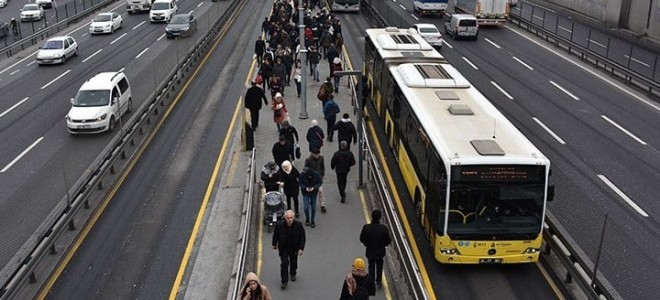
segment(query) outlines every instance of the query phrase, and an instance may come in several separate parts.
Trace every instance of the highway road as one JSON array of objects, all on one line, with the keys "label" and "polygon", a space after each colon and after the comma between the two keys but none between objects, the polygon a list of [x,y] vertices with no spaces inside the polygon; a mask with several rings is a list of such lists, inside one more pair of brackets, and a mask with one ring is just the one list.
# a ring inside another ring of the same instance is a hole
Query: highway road
[{"label": "highway road", "polygon": [[[599,270],[605,275],[623,297],[633,299],[652,299],[660,292],[660,288],[654,280],[660,276],[660,260],[656,254],[660,246],[660,230],[658,219],[660,208],[657,201],[660,159],[658,155],[658,116],[660,106],[644,95],[628,88],[544,43],[511,26],[500,28],[481,28],[478,41],[455,41],[447,38],[441,53],[455,66],[513,122],[553,163],[553,181],[557,187],[556,200],[548,205],[550,212],[556,216],[586,254],[595,263],[605,215],[609,216],[604,238]],[[410,1],[401,2],[385,1],[383,7],[411,23],[430,22],[443,29],[442,20],[435,18],[424,18],[420,20],[411,15],[412,6]]]}]

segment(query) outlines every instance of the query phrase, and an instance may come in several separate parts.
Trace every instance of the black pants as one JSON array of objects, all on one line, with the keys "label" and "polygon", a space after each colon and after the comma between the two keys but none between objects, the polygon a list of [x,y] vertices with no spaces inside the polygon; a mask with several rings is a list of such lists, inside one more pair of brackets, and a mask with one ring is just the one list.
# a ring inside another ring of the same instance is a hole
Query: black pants
[{"label": "black pants", "polygon": [[251,125],[253,129],[256,129],[258,125],[259,121],[259,109],[250,109],[251,121]]},{"label": "black pants", "polygon": [[336,173],[337,177],[337,183],[341,199],[345,199],[346,194],[345,191],[347,184],[347,177],[348,173]]},{"label": "black pants", "polygon": [[[291,195],[287,194],[286,196],[287,206],[289,210],[294,210],[297,214],[299,211],[299,204],[298,193],[293,194],[295,195]],[[292,199],[293,201],[293,207],[292,204]]]},{"label": "black pants", "polygon": [[287,252],[283,255],[280,256],[281,262],[280,269],[281,275],[281,283],[287,283],[289,278],[288,275],[295,276],[297,271],[297,264],[298,254],[296,250],[292,252]]},{"label": "black pants", "polygon": [[368,257],[368,272],[374,276],[374,279],[377,284],[382,284],[383,259],[381,256],[380,258],[374,257]]},{"label": "black pants", "polygon": [[327,138],[330,140],[332,140],[334,132],[334,127],[336,120],[336,116],[334,116],[330,118],[326,118],[327,126]]}]

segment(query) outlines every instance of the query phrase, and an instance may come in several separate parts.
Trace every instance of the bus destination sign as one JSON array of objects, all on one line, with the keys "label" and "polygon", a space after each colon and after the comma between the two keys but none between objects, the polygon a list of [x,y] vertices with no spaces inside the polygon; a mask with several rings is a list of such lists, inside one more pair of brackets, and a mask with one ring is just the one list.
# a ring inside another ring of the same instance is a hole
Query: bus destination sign
[{"label": "bus destination sign", "polygon": [[453,181],[542,181],[544,177],[544,166],[516,165],[463,165],[453,167],[452,178]]}]

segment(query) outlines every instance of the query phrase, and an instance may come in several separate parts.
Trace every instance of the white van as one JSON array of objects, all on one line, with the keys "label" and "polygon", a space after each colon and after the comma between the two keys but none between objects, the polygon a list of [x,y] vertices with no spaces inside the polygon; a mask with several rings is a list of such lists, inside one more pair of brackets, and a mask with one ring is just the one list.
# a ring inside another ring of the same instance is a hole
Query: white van
[{"label": "white van", "polygon": [[128,80],[123,72],[102,72],[84,82],[75,97],[71,99],[72,106],[66,117],[68,131],[73,134],[96,133],[106,131],[112,131],[122,114],[132,111],[132,98],[131,89]]},{"label": "white van", "polygon": [[175,0],[157,0],[152,3],[150,11],[150,22],[169,22],[172,16],[176,14],[178,10],[177,5]]},{"label": "white van", "polygon": [[445,25],[445,33],[452,36],[454,40],[465,37],[466,38],[471,38],[476,40],[478,35],[478,24],[477,19],[475,16],[467,14],[452,14],[449,18]]}]

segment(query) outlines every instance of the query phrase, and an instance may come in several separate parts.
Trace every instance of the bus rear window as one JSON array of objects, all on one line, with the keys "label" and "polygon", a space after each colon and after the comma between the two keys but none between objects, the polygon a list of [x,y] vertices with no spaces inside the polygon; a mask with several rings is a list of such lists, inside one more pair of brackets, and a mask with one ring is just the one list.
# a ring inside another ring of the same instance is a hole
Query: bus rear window
[{"label": "bus rear window", "polygon": [[465,20],[460,20],[459,22],[459,26],[469,27],[473,27],[477,26],[477,24],[476,20],[472,19],[469,19]]}]

